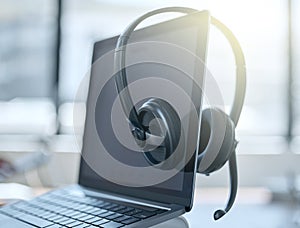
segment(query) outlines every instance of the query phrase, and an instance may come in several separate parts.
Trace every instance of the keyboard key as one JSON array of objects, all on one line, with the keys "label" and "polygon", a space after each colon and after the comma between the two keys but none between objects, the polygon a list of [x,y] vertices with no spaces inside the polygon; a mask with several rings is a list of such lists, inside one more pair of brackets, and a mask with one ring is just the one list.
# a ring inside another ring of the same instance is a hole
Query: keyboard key
[{"label": "keyboard key", "polygon": [[53,212],[47,212],[40,214],[39,217],[44,218],[46,218],[54,214],[51,213]]},{"label": "keyboard key", "polygon": [[97,209],[92,212],[89,212],[93,215],[98,215],[108,212],[108,211],[104,209],[96,208]]},{"label": "keyboard key", "polygon": [[0,211],[1,212],[12,217],[17,217],[23,214],[23,212],[18,211],[11,207],[10,208],[6,207],[4,209],[3,207]]},{"label": "keyboard key", "polygon": [[67,225],[72,223],[76,221],[78,221],[73,219],[68,218],[67,220],[59,222],[59,224],[63,225]]},{"label": "keyboard key", "polygon": [[135,209],[133,210],[132,210],[123,214],[130,216],[131,216],[141,212],[143,211],[139,209]]},{"label": "keyboard key", "polygon": [[90,226],[90,224],[84,223],[81,224],[73,227],[78,228],[84,228]]},{"label": "keyboard key", "polygon": [[96,226],[97,226],[110,222],[110,221],[106,219],[102,219],[98,221],[91,223]]},{"label": "keyboard key", "polygon": [[[71,228],[79,225],[82,225],[83,223],[79,221],[75,221],[73,222],[66,225],[66,226]],[[86,225],[87,225],[87,224],[86,223]]]},{"label": "keyboard key", "polygon": [[56,220],[64,218],[63,216],[59,215],[55,214],[57,215],[51,216],[53,217],[48,217],[48,220],[52,221],[56,221]]},{"label": "keyboard key", "polygon": [[144,211],[142,212],[141,212],[137,214],[133,215],[134,217],[138,218],[143,219],[156,215],[156,214],[157,213],[148,211]]},{"label": "keyboard key", "polygon": [[127,207],[123,206],[118,205],[118,206],[111,208],[111,210],[117,212],[121,210],[126,209],[126,208]]},{"label": "keyboard key", "polygon": [[18,219],[30,224],[34,225],[35,226],[42,227],[46,227],[52,225],[53,223],[51,222],[37,217],[27,214],[24,213],[24,215],[19,217],[18,218]]},{"label": "keyboard key", "polygon": [[115,213],[111,215],[106,217],[106,219],[111,220],[113,220],[117,218],[122,216],[122,214]]},{"label": "keyboard key", "polygon": [[102,201],[95,198],[90,197],[86,196],[87,197],[83,197],[79,199],[79,202],[88,204],[92,205],[97,202],[102,202]]},{"label": "keyboard key", "polygon": [[78,210],[82,211],[87,212],[93,209],[94,207],[87,205],[83,204],[79,206],[75,209]]},{"label": "keyboard key", "polygon": [[[33,211],[28,211],[38,216],[40,216],[46,214],[48,212],[50,212],[43,209],[40,209],[40,210],[32,212]],[[58,214],[56,213],[55,213],[53,214]]]},{"label": "keyboard key", "polygon": [[115,213],[116,212],[111,212],[109,211],[105,213],[99,215],[101,218],[105,218]]},{"label": "keyboard key", "polygon": [[102,201],[100,202],[98,202],[94,204],[93,205],[97,207],[102,208],[105,206],[110,205],[110,203]]},{"label": "keyboard key", "polygon": [[85,214],[87,215],[79,218],[77,219],[81,221],[86,221],[87,220],[95,217],[96,216]]},{"label": "keyboard key", "polygon": [[69,209],[63,207],[60,209],[56,210],[57,213],[64,215],[68,210]]},{"label": "keyboard key", "polygon": [[84,212],[86,212],[92,214],[92,213],[100,210],[102,210],[96,207],[93,207],[89,210]]},{"label": "keyboard key", "polygon": [[101,208],[103,208],[107,210],[111,210],[109,209],[119,206],[116,204],[112,203],[107,205],[106,205]]},{"label": "keyboard key", "polygon": [[113,219],[115,222],[120,222],[127,219],[132,218],[132,217],[124,215],[121,215],[123,216]]},{"label": "keyboard key", "polygon": [[101,226],[101,227],[106,228],[118,228],[124,226],[123,224],[111,221],[102,225]]},{"label": "keyboard key", "polygon": [[119,209],[118,213],[125,214],[129,212],[134,210],[134,208],[128,207],[125,208],[120,210]]},{"label": "keyboard key", "polygon": [[92,217],[94,218],[91,218],[87,220],[84,221],[87,223],[92,223],[100,220],[102,218],[96,217]]},{"label": "keyboard key", "polygon": [[65,212],[64,215],[70,217],[75,213],[78,211],[73,210],[69,210]]},{"label": "keyboard key", "polygon": [[88,215],[88,214],[80,212],[78,212],[80,213],[71,217],[74,219],[79,219]]},{"label": "keyboard key", "polygon": [[18,202],[12,205],[12,207],[19,209],[23,209],[26,210],[28,208],[29,204],[28,204],[23,201],[19,202]]},{"label": "keyboard key", "polygon": [[46,227],[49,228],[61,228],[62,226],[57,224],[53,224],[53,225]]},{"label": "keyboard key", "polygon": [[[57,214],[51,212],[43,216],[40,216],[45,219],[48,219],[52,217],[57,216]],[[40,217],[39,215],[38,217]]]},{"label": "keyboard key", "polygon": [[134,223],[138,221],[140,221],[140,219],[132,217],[133,218],[126,219],[128,220],[124,220],[120,223],[127,225]]},{"label": "keyboard key", "polygon": [[56,220],[55,223],[59,223],[64,222],[70,219],[67,217],[63,217],[61,218]]},{"label": "keyboard key", "polygon": [[76,216],[81,214],[81,212],[77,211],[75,211],[67,216],[71,217]]}]

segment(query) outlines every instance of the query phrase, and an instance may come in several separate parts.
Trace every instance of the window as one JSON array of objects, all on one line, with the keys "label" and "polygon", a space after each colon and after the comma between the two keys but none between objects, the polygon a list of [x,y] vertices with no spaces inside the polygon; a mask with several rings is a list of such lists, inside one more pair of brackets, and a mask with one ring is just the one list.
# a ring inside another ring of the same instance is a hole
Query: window
[{"label": "window", "polygon": [[[238,128],[238,136],[240,140],[240,153],[282,153],[286,151],[286,137],[288,133],[288,72],[288,5],[286,0],[278,0],[276,1],[265,1],[262,3],[259,1],[253,1],[243,2],[231,1],[231,5],[228,1],[222,3],[218,2],[211,6],[211,13],[225,23],[234,33],[238,39],[242,47],[246,59],[247,73],[247,90],[245,104]],[[232,58],[228,58],[228,55],[231,51],[227,43],[220,33],[217,34],[213,29],[211,33],[210,53],[208,67],[213,72],[223,92],[226,104],[230,105],[233,96],[234,82],[234,63]],[[270,4],[272,7],[266,10]]]},{"label": "window", "polygon": [[[298,85],[297,76],[299,72],[298,61],[300,51],[295,41],[299,39],[300,29],[297,18],[299,14],[299,3],[291,0],[292,7],[291,13],[293,25],[293,49],[294,73],[290,76],[289,59],[289,0],[245,1],[191,1],[187,2],[182,0],[155,2],[130,0],[126,1],[114,0],[110,1],[100,0],[79,1],[67,0],[64,5],[62,48],[61,58],[62,64],[60,91],[65,91],[61,95],[62,101],[71,102],[80,81],[87,71],[91,60],[92,42],[118,34],[134,19],[145,12],[156,8],[176,5],[209,10],[213,16],[219,19],[231,29],[238,39],[243,49],[247,65],[247,91],[245,104],[237,132],[240,142],[238,150],[240,164],[241,185],[265,185],[264,178],[268,176],[281,176],[290,171],[295,171],[299,170],[291,164],[299,159],[290,149],[292,144],[295,152],[300,151],[297,142],[299,131],[297,113],[297,89]],[[219,31],[212,27],[211,29],[208,59],[208,68],[215,77],[224,96],[226,107],[230,107],[233,96],[235,69],[233,57],[228,43]],[[224,175],[215,175],[208,184],[217,185],[227,184],[223,177],[227,172],[226,168],[221,170]],[[152,18],[144,22],[143,25],[154,23],[171,17],[169,15],[160,15]],[[291,76],[293,81],[292,88],[292,101],[290,96],[291,82]],[[294,126],[291,136],[289,126]],[[264,172],[267,166],[269,172]]]},{"label": "window", "polygon": [[[179,5],[210,10],[212,15],[224,22],[234,32],[241,44],[246,58],[248,78],[248,83],[245,107],[238,128],[238,134],[241,141],[241,153],[282,153],[287,148],[285,139],[288,129],[288,58],[288,32],[287,0],[264,1],[263,5],[259,0],[240,3],[236,1],[200,1],[190,1],[187,5],[186,1],[165,1],[161,3],[147,3],[133,0],[129,1],[75,1],[69,0],[64,2],[62,49],[61,59],[62,63],[62,68],[60,80],[60,95],[63,101],[73,101],[79,84],[89,67],[91,61],[92,45],[94,41],[110,37],[119,33],[133,20],[139,15],[152,9],[167,6]],[[219,84],[224,96],[226,105],[230,106],[233,97],[235,68],[232,53],[226,40],[221,33],[212,27],[211,29],[208,59],[208,68],[212,73]],[[156,22],[169,17],[169,15],[161,15],[148,20],[144,24]],[[273,6],[266,12],[267,5]],[[116,18],[111,15],[118,15]]]},{"label": "window", "polygon": [[293,132],[294,136],[295,136],[293,141],[292,148],[294,152],[299,153],[300,151],[300,142],[299,138],[300,132],[300,111],[299,106],[300,96],[299,92],[300,82],[300,66],[299,62],[300,54],[300,42],[299,44],[300,36],[300,25],[299,21],[300,17],[299,12],[300,14],[300,6],[299,1],[293,1],[292,4],[292,20],[291,29],[292,27],[291,39],[292,43],[291,48],[292,60],[291,65],[292,63],[292,68],[291,70],[294,76],[293,78],[292,85],[292,100],[294,104],[293,121],[294,119]]},{"label": "window", "polygon": [[51,135],[56,132],[56,112],[53,98],[55,97],[54,77],[55,73],[55,60],[56,24],[55,20],[56,16],[56,5],[54,1],[47,0],[37,1],[27,0],[23,1],[9,0],[0,0],[1,11],[0,18],[0,83],[0,134],[22,134]]},{"label": "window", "polygon": [[[199,1],[195,0],[185,1],[181,0],[149,1],[127,0],[62,0],[60,64],[57,92],[55,68],[56,57],[57,1],[44,0],[40,1],[25,0],[21,2],[14,0],[0,0],[0,8],[5,9],[0,15],[0,110],[0,134],[20,134],[53,135],[58,129],[59,134],[73,134],[73,102],[84,106],[83,99],[75,99],[79,85],[90,67],[93,43],[98,40],[104,39],[118,34],[136,17],[152,9],[174,5],[208,10],[231,29],[240,42],[246,58],[248,84],[245,104],[237,132],[240,143],[238,150],[242,174],[250,184],[262,184],[265,176],[282,175],[289,170],[298,171],[300,144],[300,96],[299,92],[300,84],[300,42],[300,4],[297,0],[235,1],[207,0]],[[208,68],[216,78],[224,96],[226,107],[230,107],[233,98],[234,80],[234,62],[229,45],[221,33],[212,27],[210,35],[208,61]],[[143,25],[155,23],[178,14],[156,16],[144,22]],[[84,112],[82,116],[80,126],[83,126]],[[267,165],[268,173],[264,172]],[[57,119],[60,127],[57,129]],[[254,165],[259,168],[253,170]]]}]

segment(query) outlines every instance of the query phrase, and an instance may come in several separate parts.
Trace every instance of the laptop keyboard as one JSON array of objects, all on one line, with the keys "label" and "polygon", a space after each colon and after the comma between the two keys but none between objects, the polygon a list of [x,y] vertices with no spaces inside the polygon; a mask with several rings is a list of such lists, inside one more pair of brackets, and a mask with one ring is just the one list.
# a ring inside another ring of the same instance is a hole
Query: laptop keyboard
[{"label": "laptop keyboard", "polygon": [[4,214],[30,224],[37,227],[57,228],[60,227],[75,227],[77,228],[92,227],[115,228],[127,226],[156,215],[165,212],[165,210],[154,208],[143,209],[132,206],[123,205],[86,196],[84,197],[80,197],[56,191],[36,198],[30,201],[22,201],[0,209],[0,213]]}]

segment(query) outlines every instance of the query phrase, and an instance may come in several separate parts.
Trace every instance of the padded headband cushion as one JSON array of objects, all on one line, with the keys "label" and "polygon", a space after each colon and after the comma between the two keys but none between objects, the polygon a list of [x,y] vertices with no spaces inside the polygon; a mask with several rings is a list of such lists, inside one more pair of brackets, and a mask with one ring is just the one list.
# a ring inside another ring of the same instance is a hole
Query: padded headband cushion
[{"label": "padded headband cushion", "polygon": [[217,170],[221,168],[226,162],[229,158],[234,148],[235,142],[235,127],[233,122],[228,115],[221,110],[216,108],[211,108],[203,111],[201,121],[201,129],[199,150],[198,163],[198,173],[208,174]]}]

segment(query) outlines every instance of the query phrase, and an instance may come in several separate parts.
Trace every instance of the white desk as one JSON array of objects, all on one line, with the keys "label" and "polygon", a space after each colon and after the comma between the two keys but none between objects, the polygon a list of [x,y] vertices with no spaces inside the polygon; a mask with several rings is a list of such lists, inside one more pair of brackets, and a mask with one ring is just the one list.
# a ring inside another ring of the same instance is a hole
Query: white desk
[{"label": "white desk", "polygon": [[[236,228],[300,228],[300,226],[295,225],[295,216],[300,224],[300,213],[296,213],[298,208],[294,205],[286,203],[271,203],[271,195],[266,189],[249,189],[241,188],[239,189],[237,199],[235,204],[230,212],[218,221],[213,221],[213,214],[216,209],[223,208],[227,198],[227,188],[216,189],[216,188],[207,189],[203,188],[197,188],[195,194],[194,205],[192,211],[178,218],[174,219],[153,227],[154,228]],[[51,189],[38,188],[33,191],[33,195],[39,195]]]},{"label": "white desk", "polygon": [[[270,195],[265,189],[240,189],[239,192],[236,203],[230,212],[218,221],[213,221],[213,214],[216,209],[223,208],[226,200],[227,189],[197,189],[195,197],[195,202],[192,211],[184,215],[183,216],[188,223],[184,223],[181,218],[172,220],[154,227],[157,228],[189,228],[249,228],[300,228],[294,223],[297,209],[290,204],[278,203],[270,203]],[[297,216],[300,222],[300,212]]]}]

